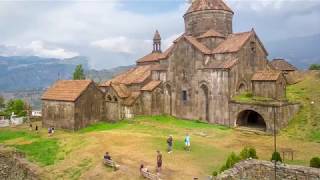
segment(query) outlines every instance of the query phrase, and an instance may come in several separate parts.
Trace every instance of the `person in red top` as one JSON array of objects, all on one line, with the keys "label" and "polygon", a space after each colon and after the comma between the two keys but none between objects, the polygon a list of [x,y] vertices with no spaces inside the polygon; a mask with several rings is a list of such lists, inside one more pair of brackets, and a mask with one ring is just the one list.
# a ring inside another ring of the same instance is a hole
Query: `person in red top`
[{"label": "person in red top", "polygon": [[160,151],[158,149],[157,151],[157,173],[160,173],[161,172],[162,164],[162,155]]}]

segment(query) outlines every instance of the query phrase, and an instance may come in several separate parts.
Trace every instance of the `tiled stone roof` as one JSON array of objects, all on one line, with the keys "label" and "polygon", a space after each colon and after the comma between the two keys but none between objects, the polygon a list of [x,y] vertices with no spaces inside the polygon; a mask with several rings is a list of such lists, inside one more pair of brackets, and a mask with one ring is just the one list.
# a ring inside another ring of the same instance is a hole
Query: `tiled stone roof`
[{"label": "tiled stone roof", "polygon": [[211,63],[207,66],[201,69],[230,69],[235,66],[238,62],[238,59],[228,59],[230,60],[216,61],[215,61]]},{"label": "tiled stone roof", "polygon": [[153,52],[143,57],[138,60],[137,61],[138,65],[139,63],[152,62],[156,62],[160,60],[167,59],[171,54],[174,47],[174,44],[172,45],[162,53],[157,52]]},{"label": "tiled stone roof", "polygon": [[232,13],[234,12],[225,4],[223,0],[194,0],[192,4],[188,10],[187,10],[186,14],[191,13],[196,11],[209,10],[223,10],[228,11]]},{"label": "tiled stone roof", "polygon": [[118,75],[112,79],[101,84],[100,86],[105,87],[111,86],[110,85],[110,83],[118,83],[127,85],[132,84],[138,84],[142,83],[148,78],[151,76],[151,65],[146,65],[144,66],[137,66],[119,75]]},{"label": "tiled stone roof", "polygon": [[254,33],[251,31],[249,32],[240,33],[230,34],[227,38],[227,39],[217,46],[213,51],[214,54],[219,53],[230,53],[239,51],[251,36]]},{"label": "tiled stone roof", "polygon": [[125,84],[116,83],[112,82],[111,85],[111,86],[115,91],[120,98],[126,98],[130,96],[131,94],[130,90],[127,88]]},{"label": "tiled stone roof", "polygon": [[197,49],[203,53],[204,54],[211,54],[211,50],[206,47],[206,46],[201,43],[195,38],[191,36],[184,36],[185,39]]},{"label": "tiled stone roof", "polygon": [[284,71],[294,71],[298,69],[291,64],[285,60],[283,59],[274,59],[274,60],[269,63],[273,66],[271,67],[273,67],[277,70]]},{"label": "tiled stone roof", "polygon": [[72,102],[76,101],[79,96],[84,92],[93,81],[89,80],[59,80],[51,87],[44,93],[41,99],[44,100],[49,100],[64,101],[68,101]]},{"label": "tiled stone roof", "polygon": [[281,74],[281,72],[277,71],[258,71],[260,72],[256,72],[253,76],[251,80],[254,81],[274,81],[278,80]]},{"label": "tiled stone roof", "polygon": [[135,103],[136,101],[139,97],[141,93],[142,92],[137,91],[133,91],[135,92],[132,92],[130,96],[125,99],[122,103],[124,105],[129,106],[133,105],[134,101]]},{"label": "tiled stone roof", "polygon": [[206,32],[197,38],[199,38],[199,39],[211,37],[223,37],[224,39],[225,36],[218,32],[212,29],[210,29],[210,30]]},{"label": "tiled stone roof", "polygon": [[142,86],[141,91],[152,91],[161,84],[161,81],[157,81],[153,80],[154,81],[151,81],[143,87]]}]

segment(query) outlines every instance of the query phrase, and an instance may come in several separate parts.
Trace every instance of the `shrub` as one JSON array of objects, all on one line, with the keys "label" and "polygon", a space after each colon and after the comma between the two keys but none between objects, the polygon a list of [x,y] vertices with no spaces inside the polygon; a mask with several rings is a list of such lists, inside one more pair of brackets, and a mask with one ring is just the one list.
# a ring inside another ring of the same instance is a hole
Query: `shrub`
[{"label": "shrub", "polygon": [[282,162],[282,160],[281,156],[279,152],[274,152],[272,155],[271,161]]},{"label": "shrub", "polygon": [[320,70],[320,64],[312,64],[311,66],[310,64],[309,70]]},{"label": "shrub", "polygon": [[229,156],[227,160],[225,165],[227,169],[231,168],[237,163],[241,160],[239,156],[237,156],[233,151]]},{"label": "shrub", "polygon": [[320,168],[320,158],[318,157],[313,157],[310,161],[310,167],[319,168]]},{"label": "shrub", "polygon": [[240,156],[241,160],[250,159],[248,158],[257,159],[259,158],[257,157],[255,148],[250,147],[246,147],[240,152]]},{"label": "shrub", "polygon": [[213,171],[212,176],[215,177],[219,174],[218,173],[217,171]]}]

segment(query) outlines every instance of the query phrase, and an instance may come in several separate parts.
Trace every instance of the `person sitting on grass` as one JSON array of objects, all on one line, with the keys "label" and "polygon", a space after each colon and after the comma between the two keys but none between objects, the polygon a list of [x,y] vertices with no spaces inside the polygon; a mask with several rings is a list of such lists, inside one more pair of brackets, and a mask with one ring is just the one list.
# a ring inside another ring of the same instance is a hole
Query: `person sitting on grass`
[{"label": "person sitting on grass", "polygon": [[167,140],[168,148],[168,153],[171,153],[173,150],[173,138],[171,134]]},{"label": "person sitting on grass", "polygon": [[148,168],[144,167],[144,165],[142,163],[140,166],[140,172],[143,176],[143,172],[149,172]]},{"label": "person sitting on grass", "polygon": [[106,152],[104,156],[104,159],[107,160],[112,160],[111,155],[110,157],[109,152]]},{"label": "person sitting on grass", "polygon": [[190,137],[188,133],[187,133],[185,137],[185,150],[190,151]]}]

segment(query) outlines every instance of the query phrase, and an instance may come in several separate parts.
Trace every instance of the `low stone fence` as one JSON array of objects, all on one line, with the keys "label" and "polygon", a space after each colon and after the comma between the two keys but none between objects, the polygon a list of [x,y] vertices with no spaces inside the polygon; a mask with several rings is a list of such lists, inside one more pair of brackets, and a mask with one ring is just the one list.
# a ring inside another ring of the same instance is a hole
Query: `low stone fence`
[{"label": "low stone fence", "polygon": [[0,145],[0,179],[3,180],[33,180],[40,179],[40,172],[39,168],[35,165],[30,163],[25,159],[23,154],[16,152],[13,149],[4,147]]},{"label": "low stone fence", "polygon": [[[274,180],[274,163],[268,161],[254,160],[247,160],[239,163],[234,166],[234,168],[225,171],[213,179],[217,180]],[[277,180],[320,180],[320,169],[302,166],[291,165],[277,164]]]}]

